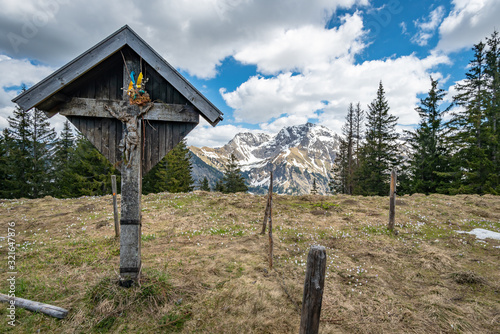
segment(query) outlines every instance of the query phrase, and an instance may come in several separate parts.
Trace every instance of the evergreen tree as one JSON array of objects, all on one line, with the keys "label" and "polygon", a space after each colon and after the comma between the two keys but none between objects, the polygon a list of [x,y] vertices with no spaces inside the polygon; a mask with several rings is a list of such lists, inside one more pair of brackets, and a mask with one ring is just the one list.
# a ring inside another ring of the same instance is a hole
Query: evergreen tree
[{"label": "evergreen tree", "polygon": [[28,180],[30,174],[32,163],[31,157],[32,147],[31,137],[32,135],[30,125],[32,121],[30,113],[23,110],[18,106],[13,112],[13,116],[8,116],[9,127],[4,133],[4,139],[6,143],[6,148],[10,166],[8,179],[10,180],[9,191],[6,197],[11,198],[30,197],[30,188]]},{"label": "evergreen tree", "polygon": [[155,193],[166,192],[167,190],[167,180],[168,180],[166,167],[167,163],[167,157],[170,152],[159,162],[143,177],[142,190],[143,194]]},{"label": "evergreen tree", "polygon": [[56,143],[54,158],[54,166],[56,178],[54,185],[54,196],[61,198],[69,198],[75,196],[72,192],[72,185],[76,182],[72,167],[73,161],[75,157],[75,140],[70,123],[67,119]]},{"label": "evergreen tree", "polygon": [[[69,186],[70,188],[69,192],[75,197],[82,196],[97,196],[111,194],[111,174],[117,174],[116,170],[110,163],[84,136],[80,134],[77,139],[77,143],[74,155],[74,159],[70,165],[73,175],[74,183]],[[120,184],[118,179],[116,184]]]},{"label": "evergreen tree", "polygon": [[200,190],[204,191],[208,191],[209,193],[210,189],[209,182],[206,176],[205,176],[202,181],[200,186]]},{"label": "evergreen tree", "polygon": [[362,133],[363,133],[364,112],[361,108],[361,106],[359,102],[358,102],[355,109],[353,118],[354,126],[354,131],[353,135],[354,141],[355,168],[356,170],[359,165],[359,158],[358,156],[361,148],[361,144],[363,137]]},{"label": "evergreen tree", "polygon": [[449,187],[448,178],[444,177],[450,172],[448,165],[449,158],[447,146],[444,141],[445,135],[445,129],[442,115],[449,110],[450,106],[442,112],[439,105],[445,95],[444,90],[438,88],[438,81],[431,78],[431,88],[426,98],[420,100],[420,105],[416,109],[421,119],[419,126],[414,132],[406,132],[409,136],[409,143],[413,151],[410,161],[410,165],[411,185],[409,191],[428,194],[438,192],[446,192]]},{"label": "evergreen tree", "polygon": [[343,194],[347,193],[348,172],[347,171],[347,161],[348,157],[347,150],[347,143],[344,138],[339,138],[339,149],[336,155],[331,172],[332,175],[330,179],[329,186],[331,193],[339,194]]},{"label": "evergreen tree", "polygon": [[222,180],[223,188],[223,193],[228,193],[245,192],[249,190],[245,183],[245,180],[242,175],[239,167],[237,163],[237,160],[234,154],[231,155],[227,163],[224,167],[224,175]]},{"label": "evergreen tree", "polygon": [[361,149],[359,158],[360,162],[360,166],[356,171],[356,186],[354,191],[356,194],[369,195],[387,195],[389,191],[390,170],[396,165],[398,157],[398,149],[396,141],[399,137],[395,130],[398,118],[389,114],[389,107],[383,87],[382,82],[380,82],[375,100],[371,102],[368,108],[365,142]]},{"label": "evergreen tree", "polygon": [[486,110],[488,137],[489,156],[492,163],[492,169],[488,178],[488,184],[486,185],[490,192],[500,194],[500,120],[500,37],[498,31],[494,31],[491,36],[487,40],[488,49],[486,53],[486,61],[485,72],[488,78],[488,91],[490,96]]},{"label": "evergreen tree", "polygon": [[453,113],[450,127],[453,132],[451,139],[458,152],[454,155],[455,179],[455,193],[484,193],[490,190],[486,185],[489,177],[494,169],[488,153],[488,141],[489,131],[486,119],[486,113],[489,101],[488,78],[485,72],[486,61],[485,44],[481,42],[473,46],[474,56],[469,65],[469,70],[463,83],[457,84],[456,88],[458,93],[454,98],[455,102],[463,108]]},{"label": "evergreen tree", "polygon": [[213,191],[218,192],[224,192],[224,185],[222,180],[218,180],[215,185]]},{"label": "evergreen tree", "polygon": [[30,185],[30,197],[35,198],[45,196],[52,193],[52,186],[53,168],[52,164],[53,156],[53,149],[55,144],[56,134],[54,128],[51,128],[48,118],[44,112],[35,108],[32,111],[31,134],[31,144],[32,148],[31,157],[31,168],[28,175],[28,181]]},{"label": "evergreen tree", "polygon": [[167,154],[166,159],[166,190],[172,193],[183,192],[189,192],[193,190],[194,186],[194,182],[191,175],[192,168],[189,149],[187,148],[185,140],[182,140],[174,149]]},{"label": "evergreen tree", "polygon": [[318,192],[317,183],[316,185],[316,180],[314,177],[313,182],[312,188],[311,190],[311,194],[312,194],[316,195]]},{"label": "evergreen tree", "polygon": [[355,141],[355,124],[354,120],[355,116],[355,111],[352,103],[350,103],[346,117],[346,121],[342,129],[344,137],[346,147],[346,151],[345,172],[346,175],[345,180],[345,193],[351,195],[353,192],[353,175],[354,169],[353,148]]},{"label": "evergreen tree", "polygon": [[1,135],[0,133],[0,198],[10,198],[10,185],[11,183],[9,177],[11,173],[10,171],[8,150],[8,146],[7,141],[9,140],[5,138],[6,128]]}]

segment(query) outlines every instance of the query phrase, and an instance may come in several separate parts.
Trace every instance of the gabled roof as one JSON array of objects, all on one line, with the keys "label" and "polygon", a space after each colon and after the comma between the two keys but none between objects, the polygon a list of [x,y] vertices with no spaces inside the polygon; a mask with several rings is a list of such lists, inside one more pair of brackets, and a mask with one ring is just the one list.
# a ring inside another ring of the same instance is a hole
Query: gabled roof
[{"label": "gabled roof", "polygon": [[12,101],[20,106],[23,110],[28,110],[39,105],[43,102],[52,97],[58,92],[69,84],[81,77],[103,61],[127,45],[138,54],[166,80],[198,109],[200,113],[208,122],[214,126],[222,119],[222,112],[216,107],[150,46],[127,25],[126,25],[105,39],[27,90],[16,97]]}]

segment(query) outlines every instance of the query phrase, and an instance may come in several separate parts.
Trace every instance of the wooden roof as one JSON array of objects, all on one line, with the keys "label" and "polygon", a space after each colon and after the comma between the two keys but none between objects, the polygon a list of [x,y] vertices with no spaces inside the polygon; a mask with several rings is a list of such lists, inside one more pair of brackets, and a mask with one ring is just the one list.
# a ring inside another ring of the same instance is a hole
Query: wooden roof
[{"label": "wooden roof", "polygon": [[134,51],[159,74],[167,81],[194,106],[196,111],[213,126],[223,119],[221,111],[216,107],[192,85],[174,68],[154,50],[127,25],[126,25],[55,72],[16,97],[12,101],[25,110],[42,106],[48,101],[59,100],[57,94],[67,86],[80,78],[108,58],[118,52],[127,45]]}]

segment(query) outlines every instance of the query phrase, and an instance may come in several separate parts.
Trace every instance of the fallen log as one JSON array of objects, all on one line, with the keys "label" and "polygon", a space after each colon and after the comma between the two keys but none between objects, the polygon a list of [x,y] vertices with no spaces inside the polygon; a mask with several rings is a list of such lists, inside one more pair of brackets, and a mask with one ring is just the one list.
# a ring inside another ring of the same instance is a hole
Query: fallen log
[{"label": "fallen log", "polygon": [[65,318],[68,313],[68,310],[55,306],[38,302],[25,299],[17,297],[12,298],[4,294],[0,294],[0,302],[9,303],[13,300],[16,307],[20,307],[34,312],[38,312],[46,314],[53,317],[61,319]]}]

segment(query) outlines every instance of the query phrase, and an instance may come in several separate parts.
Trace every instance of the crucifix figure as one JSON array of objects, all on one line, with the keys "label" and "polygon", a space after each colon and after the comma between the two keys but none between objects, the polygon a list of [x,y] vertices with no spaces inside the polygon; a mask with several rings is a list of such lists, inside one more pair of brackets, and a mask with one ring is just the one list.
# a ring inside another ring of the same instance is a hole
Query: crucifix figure
[{"label": "crucifix figure", "polygon": [[148,103],[145,107],[139,106],[139,113],[135,116],[127,102],[123,102],[121,106],[119,111],[117,113],[112,106],[105,105],[104,107],[112,116],[116,118],[122,122],[126,124],[126,134],[125,132],[122,139],[120,142],[119,147],[122,152],[124,152],[125,163],[127,164],[127,167],[131,167],[131,161],[134,153],[136,149],[140,142],[140,139],[138,133],[138,118],[147,113],[150,109],[154,107],[154,103]]}]

